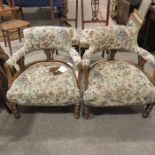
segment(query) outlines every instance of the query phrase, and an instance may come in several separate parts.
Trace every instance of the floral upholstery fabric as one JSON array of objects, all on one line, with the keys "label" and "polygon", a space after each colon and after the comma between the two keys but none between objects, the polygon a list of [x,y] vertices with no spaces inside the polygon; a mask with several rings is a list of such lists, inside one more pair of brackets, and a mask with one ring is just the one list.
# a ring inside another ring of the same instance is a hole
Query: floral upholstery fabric
[{"label": "floral upholstery fabric", "polygon": [[129,50],[136,46],[137,46],[137,29],[133,27],[131,27],[116,25],[118,26],[108,27],[104,27],[88,29],[83,30],[82,35],[80,41],[80,47],[84,47],[85,48],[86,46],[90,48],[87,50],[86,51],[84,55],[84,58],[90,58],[91,55],[96,52],[103,50],[111,50],[115,49],[119,50],[122,49]]},{"label": "floral upholstery fabric", "polygon": [[151,53],[140,47],[134,47],[133,50],[134,53],[136,53],[149,63],[155,67],[155,58]]},{"label": "floral upholstery fabric", "polygon": [[103,62],[98,64],[90,71],[88,88],[85,93],[84,96],[85,104],[87,105],[100,106],[114,106],[131,105],[153,103],[155,102],[155,88],[154,86],[143,73],[139,69],[132,65],[126,62],[116,61],[112,61],[114,62]]},{"label": "floral upholstery fabric", "polygon": [[73,59],[74,62],[75,58],[74,56],[76,52],[77,54],[76,55],[77,58],[75,64],[77,65],[81,60],[80,55],[74,50],[76,49],[72,48],[72,42],[74,42],[74,45],[79,43],[79,38],[75,30],[76,29],[70,28],[61,27],[47,26],[43,26],[41,27],[32,27],[24,30],[24,34],[25,40],[24,47],[18,50],[7,62],[8,65],[11,66],[15,64],[22,56],[26,55],[26,54],[39,49],[55,49],[65,51],[69,53]]},{"label": "floral upholstery fabric", "polygon": [[[80,90],[78,89],[75,74],[73,70],[71,68],[64,64],[59,62],[42,62],[31,66],[22,73],[13,83],[7,93],[7,97],[8,101],[23,105],[46,105],[55,106],[68,105],[80,103],[81,98],[80,97]],[[58,67],[62,66],[62,65],[66,67],[67,71],[64,73],[56,75],[53,74],[49,69],[54,67]]]},{"label": "floral upholstery fabric", "polygon": [[[83,57],[82,63],[84,66],[86,61],[88,66],[89,65],[91,57],[96,53],[100,51],[112,50],[113,49],[117,50],[122,49],[120,50],[126,51],[133,52],[137,54],[143,58],[148,62],[155,66],[155,57],[149,52],[144,49],[140,48],[137,43],[137,37],[136,28],[131,28],[130,26],[126,27],[122,26],[118,26],[118,30],[117,27],[111,27],[97,28],[87,29],[83,30],[80,42],[80,46],[85,48],[89,48],[85,53]],[[134,32],[135,30],[135,34]]]},{"label": "floral upholstery fabric", "polygon": [[152,2],[152,0],[142,0],[142,2],[138,10],[139,10],[140,14],[144,17],[145,17],[149,9]]}]

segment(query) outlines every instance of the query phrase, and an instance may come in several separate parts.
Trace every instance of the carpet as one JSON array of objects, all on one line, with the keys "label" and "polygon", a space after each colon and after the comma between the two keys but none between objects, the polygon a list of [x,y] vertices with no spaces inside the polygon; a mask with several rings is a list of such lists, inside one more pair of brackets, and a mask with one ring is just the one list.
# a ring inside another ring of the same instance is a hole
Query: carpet
[{"label": "carpet", "polygon": [[[149,118],[145,119],[141,118],[142,107],[127,107],[99,108],[93,109],[93,114],[88,121],[82,118],[75,120],[72,113],[73,109],[72,107],[63,108],[47,107],[20,107],[21,119],[15,120],[12,114],[8,114],[5,109],[0,108],[0,155],[154,155],[155,153],[155,110],[154,108]],[[45,15],[40,16],[36,15],[30,16],[31,13],[27,12],[25,16],[31,23],[31,25],[48,25],[50,22],[49,18]],[[118,59],[130,58],[132,61],[136,61],[137,57],[130,53],[119,53],[117,56]],[[17,40],[12,42],[13,52],[15,52],[23,46],[24,38],[21,43]],[[26,59],[26,62],[41,58],[41,54],[37,53],[37,55],[30,54]],[[70,58],[65,55],[60,54],[60,57],[71,61]],[[9,55],[8,49],[1,43],[5,51]],[[94,57],[94,60],[100,56],[100,53]]]}]

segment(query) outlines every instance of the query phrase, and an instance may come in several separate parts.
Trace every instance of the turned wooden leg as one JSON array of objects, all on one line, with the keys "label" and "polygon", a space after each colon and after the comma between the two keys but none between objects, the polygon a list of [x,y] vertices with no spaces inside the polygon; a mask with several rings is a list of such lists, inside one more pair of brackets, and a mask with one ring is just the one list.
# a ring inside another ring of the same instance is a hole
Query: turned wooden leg
[{"label": "turned wooden leg", "polygon": [[76,104],[75,106],[74,117],[77,119],[81,118],[80,117],[80,104]]},{"label": "turned wooden leg", "polygon": [[86,106],[84,108],[84,117],[85,119],[89,119],[90,115],[90,108]]},{"label": "turned wooden leg", "polygon": [[16,103],[8,103],[9,108],[11,109],[14,115],[14,116],[16,119],[20,118],[18,107]]},{"label": "turned wooden leg", "polygon": [[152,110],[154,105],[150,104],[152,105],[148,104],[147,104],[144,109],[143,116],[145,118],[147,118],[150,114]]}]

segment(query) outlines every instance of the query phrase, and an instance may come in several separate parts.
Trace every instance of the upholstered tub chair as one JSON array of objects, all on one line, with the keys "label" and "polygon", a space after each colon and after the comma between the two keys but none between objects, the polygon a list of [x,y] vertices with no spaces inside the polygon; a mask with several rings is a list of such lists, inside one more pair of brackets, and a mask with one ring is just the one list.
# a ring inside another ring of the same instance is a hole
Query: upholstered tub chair
[{"label": "upholstered tub chair", "polygon": [[[76,32],[74,29],[70,28],[58,27],[47,26],[43,27],[35,27],[29,28],[24,30],[24,35],[25,41],[24,46],[9,58],[5,64],[5,66],[7,73],[9,85],[9,89],[7,92],[7,97],[8,105],[14,114],[15,118],[19,118],[18,105],[22,105],[39,106],[64,106],[75,105],[75,117],[79,119],[80,105],[81,101],[80,88],[79,82],[80,74],[76,74],[74,73],[81,69],[81,58],[78,52],[72,46],[73,41],[75,38],[73,37]],[[38,52],[38,50],[42,50],[46,57],[46,59],[41,60],[37,61],[33,61],[27,64],[24,61],[28,54]],[[72,64],[64,60],[58,60],[54,59],[54,54],[58,51],[63,52],[67,52],[73,60]],[[15,74],[11,71],[12,66],[16,66],[17,70]],[[65,71],[59,70],[61,68]]]},{"label": "upholstered tub chair", "polygon": [[[118,26],[87,29],[83,31],[89,31],[89,33],[84,33],[81,37],[80,44],[85,45],[89,44],[86,34],[91,34],[91,39],[93,40],[84,54],[82,62],[83,69],[84,73],[84,77],[85,89],[83,96],[84,96],[84,117],[89,119],[90,109],[92,107],[104,107],[138,105],[145,106],[143,116],[147,118],[155,102],[155,83],[154,72],[153,74],[147,71],[145,67],[146,62],[150,63],[155,69],[155,57],[147,51],[139,47],[137,43],[137,35],[138,31],[137,28],[129,26],[120,26],[116,25]],[[130,53],[135,53],[138,57],[138,61],[137,63],[124,60],[116,60],[115,57],[116,51]],[[102,51],[110,51],[111,51],[107,57],[107,60],[103,59],[94,61],[92,63],[91,59],[95,53]]]}]

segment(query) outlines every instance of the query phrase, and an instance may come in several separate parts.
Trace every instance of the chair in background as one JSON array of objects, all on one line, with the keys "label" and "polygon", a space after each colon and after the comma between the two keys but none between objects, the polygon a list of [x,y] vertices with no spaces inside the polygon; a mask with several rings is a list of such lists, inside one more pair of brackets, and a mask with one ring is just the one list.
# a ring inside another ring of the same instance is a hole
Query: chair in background
[{"label": "chair in background", "polygon": [[[7,93],[7,98],[9,107],[13,112],[15,117],[19,119],[19,115],[17,105],[46,106],[64,106],[75,105],[75,117],[79,119],[80,111],[81,96],[80,93],[80,76],[81,66],[81,58],[79,54],[72,46],[73,42],[77,39],[73,37],[75,36],[76,32],[74,29],[70,28],[58,27],[47,26],[43,27],[35,27],[29,28],[24,30],[25,43],[23,47],[16,52],[13,56],[9,58],[5,65],[7,72],[9,84],[9,89]],[[30,62],[26,65],[24,60],[26,56],[30,53],[34,52],[39,53],[35,50],[43,50],[46,56],[46,59],[35,61]],[[54,59],[54,55],[57,51],[66,52],[70,55],[73,60],[73,65],[64,60],[58,60]],[[11,68],[15,64],[19,66],[20,70],[16,73],[12,75]],[[75,71],[79,74],[76,77]]]},{"label": "chair in background", "polygon": [[[57,25],[59,23],[61,25],[63,25],[63,23],[67,24],[67,26],[69,26],[71,25],[67,22],[71,21],[75,22],[75,26],[77,29],[78,21],[78,0],[75,0],[75,18],[69,18],[67,17],[68,11],[68,0],[61,0],[57,1],[53,0],[50,0],[51,11],[52,25]],[[57,9],[57,13],[55,14],[57,14],[55,17],[54,6],[57,6],[58,5]]]},{"label": "chair in background", "polygon": [[17,33],[18,31],[18,37],[15,39],[18,39],[19,38],[21,42],[21,33],[22,29],[29,26],[29,22],[22,20],[16,19],[17,17],[17,15],[20,11],[23,19],[24,19],[23,12],[22,13],[22,8],[17,6],[15,6],[15,4],[14,0],[8,0],[8,6],[7,6],[3,4],[3,0],[0,0],[0,15],[2,18],[8,16],[6,17],[10,16],[11,18],[11,20],[1,23],[0,27],[2,31],[3,36],[5,45],[6,46],[8,45],[10,53],[10,55],[12,55],[11,38],[11,34]]},{"label": "chair in background", "polygon": [[24,19],[24,17],[23,12],[21,7],[15,5],[15,1],[13,0],[7,0],[8,4],[9,5],[4,5],[3,2],[3,0],[0,0],[0,16],[2,21],[4,21],[4,17],[11,17],[15,19],[20,12],[22,19]]},{"label": "chair in background", "polygon": [[12,19],[14,20],[10,20],[5,22],[0,25],[1,30],[3,35],[5,46],[7,46],[8,45],[10,53],[10,55],[12,55],[12,51],[11,40],[11,34],[14,34],[18,32],[18,37],[15,38],[20,40],[21,43],[22,34],[21,36],[21,30],[22,32],[24,28],[29,27],[29,22],[24,20],[18,20]]},{"label": "chair in background", "polygon": [[82,25],[82,29],[84,29],[84,24],[89,23],[96,23],[105,22],[107,26],[109,24],[109,20],[110,4],[110,0],[108,0],[107,5],[106,15],[106,19],[105,20],[102,14],[99,5],[100,7],[101,1],[99,0],[90,0],[92,12],[92,19],[90,20],[85,20],[84,6],[84,2],[85,1],[81,0],[81,13]]}]

